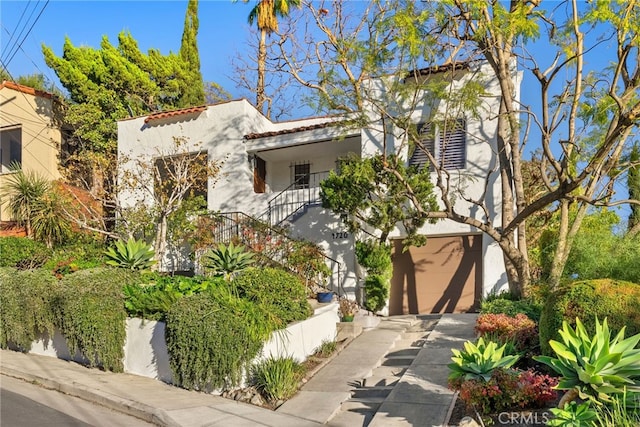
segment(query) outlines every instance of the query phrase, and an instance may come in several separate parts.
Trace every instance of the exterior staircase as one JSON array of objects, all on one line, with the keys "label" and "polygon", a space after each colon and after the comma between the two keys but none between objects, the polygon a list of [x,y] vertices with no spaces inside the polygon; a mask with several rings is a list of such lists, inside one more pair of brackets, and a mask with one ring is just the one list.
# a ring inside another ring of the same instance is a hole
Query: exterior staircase
[{"label": "exterior staircase", "polygon": [[381,406],[400,381],[402,377],[417,357],[419,352],[425,345],[426,339],[434,328],[441,315],[421,315],[406,329],[402,331],[399,339],[394,342],[393,346],[382,358],[379,365],[372,370],[370,375],[352,384],[351,397],[342,403],[339,410],[326,424],[331,427],[369,426]]},{"label": "exterior staircase", "polygon": [[[288,236],[283,229],[274,227],[265,222],[241,212],[212,213],[212,220],[214,221],[213,234],[214,242],[232,242],[246,246],[256,253],[265,262],[277,265],[303,277],[308,288],[326,289],[339,295],[345,295],[342,285],[344,274],[343,268],[340,262],[328,256],[319,250],[317,255],[332,272],[326,277],[319,275],[311,268],[297,268],[288,262],[288,255],[298,247],[299,241]],[[302,209],[296,209],[298,213]]]},{"label": "exterior staircase", "polygon": [[268,210],[258,218],[264,220],[273,227],[281,227],[285,222],[295,220],[296,217],[304,213],[311,206],[320,205],[320,182],[328,177],[329,171],[312,173],[305,177],[299,179],[274,197],[268,203]]}]

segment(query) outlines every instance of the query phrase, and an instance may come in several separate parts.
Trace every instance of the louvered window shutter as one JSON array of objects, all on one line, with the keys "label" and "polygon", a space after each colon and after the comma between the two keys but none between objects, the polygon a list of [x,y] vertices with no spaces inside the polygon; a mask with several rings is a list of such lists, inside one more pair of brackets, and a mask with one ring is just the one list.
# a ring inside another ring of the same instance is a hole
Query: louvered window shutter
[{"label": "louvered window shutter", "polygon": [[[424,149],[420,146],[416,146],[409,160],[409,166],[417,166],[420,170],[427,164],[429,164],[429,160],[426,151],[432,153],[434,152],[435,144],[434,137],[431,131],[431,124],[420,124],[418,127],[418,134],[420,135],[420,139]],[[433,166],[429,168],[433,170]]]},{"label": "louvered window shutter", "polygon": [[447,170],[464,169],[466,165],[466,122],[462,118],[456,121],[453,129],[448,129],[440,133],[439,144],[439,151],[437,155],[439,162],[443,168]]}]

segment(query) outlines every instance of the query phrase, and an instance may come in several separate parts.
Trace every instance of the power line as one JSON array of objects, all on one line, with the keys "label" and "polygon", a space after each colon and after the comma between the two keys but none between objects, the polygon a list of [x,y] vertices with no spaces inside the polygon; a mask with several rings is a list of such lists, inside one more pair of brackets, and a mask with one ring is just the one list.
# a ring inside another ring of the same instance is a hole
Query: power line
[{"label": "power line", "polygon": [[[44,71],[40,68],[38,64],[32,59],[22,47],[20,47],[20,50],[25,56],[44,77],[47,81],[51,83],[52,87],[62,92],[64,91],[58,87],[55,82],[55,79],[51,78],[50,70]],[[10,75],[8,69],[0,59],[0,65],[4,68],[6,72]],[[6,27],[2,24],[2,28],[7,34],[11,34]],[[15,80],[12,76],[12,80],[15,81]]]},{"label": "power line", "polygon": [[[17,48],[13,50],[13,52],[10,57],[6,60],[4,64],[5,68],[6,68],[15,56],[28,36],[31,32],[47,6],[50,0],[47,0],[37,16],[31,25],[31,26],[20,42],[17,46]],[[26,29],[26,24],[23,30],[23,32],[25,27]],[[22,30],[20,34],[22,34]],[[35,7],[34,10],[35,12]]]}]

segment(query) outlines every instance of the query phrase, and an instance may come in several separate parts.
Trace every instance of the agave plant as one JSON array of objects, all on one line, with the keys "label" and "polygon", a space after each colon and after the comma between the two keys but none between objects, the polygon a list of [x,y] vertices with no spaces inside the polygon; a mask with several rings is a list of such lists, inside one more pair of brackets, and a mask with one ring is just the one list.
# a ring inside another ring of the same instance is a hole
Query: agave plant
[{"label": "agave plant", "polygon": [[575,331],[565,320],[559,332],[563,343],[553,340],[548,343],[554,351],[557,357],[543,356],[534,357],[534,359],[549,366],[562,376],[556,388],[567,391],[559,403],[558,408],[564,408],[565,404],[572,401],[578,397],[582,399],[590,399],[597,403],[610,401],[610,396],[614,394],[624,394],[625,390],[631,392],[640,392],[640,349],[635,348],[640,340],[640,334],[624,339],[625,326],[612,340],[606,317],[601,324],[596,317],[595,335],[591,337],[586,331],[581,321],[577,317]]},{"label": "agave plant", "polygon": [[552,408],[551,411],[555,417],[547,422],[545,425],[557,427],[572,427],[593,426],[597,413],[590,408],[590,401],[584,402],[578,405],[576,402],[572,401],[572,402],[565,404],[563,408]]},{"label": "agave plant", "polygon": [[230,242],[229,245],[219,244],[217,249],[213,249],[204,255],[205,261],[205,267],[210,268],[214,271],[216,275],[223,275],[227,278],[234,273],[245,269],[255,262],[254,253],[247,251],[245,247],[241,245],[237,246]]},{"label": "agave plant", "polygon": [[127,242],[121,240],[115,241],[115,249],[113,246],[104,252],[108,259],[106,263],[113,266],[135,270],[141,270],[149,268],[156,263],[153,259],[155,254],[153,249],[145,241],[129,238]]},{"label": "agave plant", "polygon": [[504,355],[506,345],[498,347],[496,343],[492,341],[485,341],[481,336],[475,344],[469,341],[465,342],[463,350],[452,349],[454,356],[450,359],[454,362],[448,365],[450,370],[449,381],[461,378],[464,380],[477,379],[482,379],[487,382],[491,377],[493,371],[498,368],[509,368],[515,364],[520,356],[518,355]]}]

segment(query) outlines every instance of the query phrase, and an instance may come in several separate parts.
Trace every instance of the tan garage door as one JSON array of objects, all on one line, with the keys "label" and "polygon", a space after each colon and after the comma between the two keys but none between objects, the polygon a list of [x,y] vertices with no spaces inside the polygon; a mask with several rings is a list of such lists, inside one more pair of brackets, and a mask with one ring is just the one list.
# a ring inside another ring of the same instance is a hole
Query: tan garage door
[{"label": "tan garage door", "polygon": [[414,314],[468,312],[477,309],[481,293],[482,279],[482,235],[469,235],[449,237],[431,237],[425,246],[411,248],[403,254],[401,240],[395,240],[392,257],[394,272],[391,284],[390,301],[390,314]]}]

